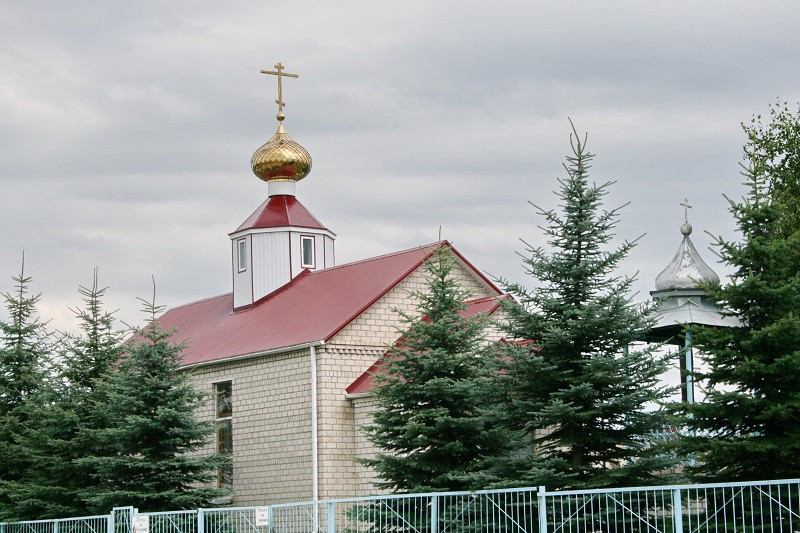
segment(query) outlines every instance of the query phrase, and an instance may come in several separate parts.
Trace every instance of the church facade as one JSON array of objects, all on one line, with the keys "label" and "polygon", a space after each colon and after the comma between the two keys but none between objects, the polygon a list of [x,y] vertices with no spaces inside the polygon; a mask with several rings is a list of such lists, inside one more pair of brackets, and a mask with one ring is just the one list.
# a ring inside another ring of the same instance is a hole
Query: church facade
[{"label": "church facade", "polygon": [[[279,128],[251,159],[253,173],[267,184],[267,199],[229,235],[231,244],[232,292],[171,309],[160,318],[162,327],[177,329],[174,340],[185,344],[183,367],[192,384],[210,398],[197,415],[216,424],[215,438],[203,452],[229,455],[232,466],[217,472],[217,485],[233,489],[233,498],[215,503],[243,506],[339,498],[376,494],[374,473],[357,461],[376,452],[361,428],[372,422],[374,376],[381,371],[381,358],[403,329],[402,314],[415,315],[416,301],[412,294],[427,289],[423,263],[438,249],[444,249],[455,260],[454,276],[473,298],[464,304],[466,315],[486,314],[498,321],[502,292],[448,242],[441,241],[337,266],[335,250],[336,234],[319,221],[297,198],[297,184],[311,172],[311,155],[290,137],[283,127],[281,76],[286,76],[280,63],[275,68],[279,84]],[[707,299],[699,284],[718,278],[699,256],[689,238],[688,201],[686,219],[681,229],[684,239],[672,261],[656,280],[656,307],[651,341],[684,344],[681,357],[683,401],[695,401],[689,371],[694,369],[690,336],[680,336],[688,323],[727,327],[739,324],[735,318],[726,316]],[[487,343],[502,339],[496,327],[488,326]]]},{"label": "church facade", "polygon": [[426,288],[422,263],[439,247],[455,258],[454,276],[475,298],[466,304],[468,314],[496,312],[502,292],[446,240],[338,266],[335,262],[335,234],[310,213],[296,197],[296,186],[311,170],[311,157],[283,128],[282,100],[279,96],[279,127],[275,135],[252,156],[253,173],[268,184],[268,199],[231,234],[233,292],[170,309],[160,319],[162,327],[178,329],[173,340],[185,343],[183,370],[197,389],[206,393],[209,400],[197,415],[216,424],[215,438],[205,451],[230,455],[231,467],[218,472],[216,483],[233,491],[232,505],[258,505],[374,494],[373,474],[355,460],[375,453],[359,427],[370,422],[372,376],[388,346],[397,340],[402,323],[399,312],[414,314],[417,305],[411,294]]}]

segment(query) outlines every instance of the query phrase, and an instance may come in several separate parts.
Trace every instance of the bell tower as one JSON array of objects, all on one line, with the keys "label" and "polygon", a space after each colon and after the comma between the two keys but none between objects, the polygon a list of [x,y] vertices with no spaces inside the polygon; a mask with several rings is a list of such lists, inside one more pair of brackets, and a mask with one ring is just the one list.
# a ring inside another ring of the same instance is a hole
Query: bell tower
[{"label": "bell tower", "polygon": [[336,235],[319,222],[296,198],[296,184],[310,173],[312,162],[309,152],[290,137],[283,127],[284,119],[282,93],[282,77],[298,78],[297,74],[286,73],[282,64],[277,62],[274,71],[261,70],[262,73],[276,75],[278,80],[278,128],[275,134],[252,155],[251,168],[256,176],[268,184],[268,198],[231,234],[234,310],[242,310],[250,307],[279,288],[287,284],[304,270],[316,270],[335,266],[334,243]]}]

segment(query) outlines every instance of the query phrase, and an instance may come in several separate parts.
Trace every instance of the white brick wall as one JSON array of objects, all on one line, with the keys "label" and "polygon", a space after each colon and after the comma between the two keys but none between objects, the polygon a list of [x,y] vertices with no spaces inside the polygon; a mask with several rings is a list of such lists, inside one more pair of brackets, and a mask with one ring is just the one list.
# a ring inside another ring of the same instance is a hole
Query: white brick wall
[{"label": "white brick wall", "polygon": [[[215,415],[213,401],[213,382],[233,380],[233,467],[235,490],[234,505],[270,504],[311,499],[311,449],[310,358],[307,350],[218,365],[212,365],[189,370],[192,383],[200,390],[208,393],[208,401],[199,414],[205,419],[213,419]],[[213,442],[206,451],[214,452]]]}]

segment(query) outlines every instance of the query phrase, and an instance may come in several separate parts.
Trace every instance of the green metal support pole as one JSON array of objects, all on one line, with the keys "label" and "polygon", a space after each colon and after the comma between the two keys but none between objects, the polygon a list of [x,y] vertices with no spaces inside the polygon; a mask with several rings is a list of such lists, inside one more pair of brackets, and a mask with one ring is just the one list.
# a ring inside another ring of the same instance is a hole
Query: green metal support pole
[{"label": "green metal support pole", "polygon": [[694,374],[693,355],[692,332],[687,330],[685,338],[684,354],[685,362],[686,375],[685,379],[687,403],[691,404],[695,403],[694,386]]}]

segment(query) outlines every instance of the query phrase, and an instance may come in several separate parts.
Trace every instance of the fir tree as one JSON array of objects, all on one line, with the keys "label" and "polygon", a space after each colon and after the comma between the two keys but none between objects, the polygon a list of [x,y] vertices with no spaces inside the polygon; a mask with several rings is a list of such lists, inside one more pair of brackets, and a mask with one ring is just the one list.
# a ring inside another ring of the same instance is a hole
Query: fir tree
[{"label": "fir tree", "polygon": [[20,276],[11,277],[16,285],[15,292],[2,294],[8,317],[8,321],[0,321],[0,378],[0,416],[9,414],[19,407],[32,395],[37,391],[45,374],[45,367],[49,354],[48,334],[43,323],[38,319],[36,307],[41,297],[41,294],[29,295],[29,287],[32,279],[24,274],[24,256]]},{"label": "fir tree", "polygon": [[504,444],[500,430],[481,410],[476,383],[482,371],[483,361],[480,355],[484,341],[485,316],[464,316],[469,293],[461,288],[453,276],[454,261],[445,244],[436,249],[424,265],[427,283],[426,290],[411,293],[417,300],[416,317],[401,313],[406,330],[382,359],[385,371],[376,375],[374,424],[367,429],[370,440],[382,451],[374,459],[362,461],[374,469],[381,479],[377,486],[394,490],[412,492],[471,489],[486,458],[502,452]]},{"label": "fir tree", "polygon": [[29,460],[29,466],[13,489],[16,516],[26,519],[49,518],[86,515],[90,510],[80,496],[81,491],[94,483],[92,472],[88,465],[78,462],[94,445],[87,430],[104,428],[108,423],[96,407],[105,403],[102,393],[102,380],[107,379],[121,355],[121,333],[115,330],[112,314],[104,310],[102,300],[107,289],[99,287],[96,269],[91,287],[79,287],[79,294],[83,297],[84,307],[73,310],[78,321],[80,335],[64,334],[58,344],[59,364],[56,379],[43,386],[35,401],[29,403],[27,410],[28,422],[18,438],[18,452]]},{"label": "fir tree", "polygon": [[12,499],[14,486],[28,468],[27,458],[16,449],[16,442],[24,426],[28,420],[26,404],[35,398],[44,378],[49,359],[49,342],[45,324],[39,320],[36,309],[41,294],[31,295],[29,287],[32,279],[24,274],[24,255],[20,275],[12,278],[16,286],[16,291],[2,294],[8,318],[0,324],[0,519],[14,517]]},{"label": "fir tree", "polygon": [[696,380],[705,390],[705,398],[701,403],[673,406],[689,430],[678,443],[678,449],[696,459],[690,473],[698,479],[732,481],[796,477],[800,469],[800,304],[800,237],[796,210],[800,204],[800,118],[778,112],[773,123],[767,126],[743,126],[749,138],[745,148],[744,177],[749,188],[747,196],[739,201],[728,200],[740,234],[739,240],[730,241],[718,236],[715,244],[722,261],[733,269],[729,283],[706,286],[712,297],[731,313],[742,320],[742,327],[726,328],[695,327],[692,339],[706,360],[707,368],[696,372]]},{"label": "fir tree", "polygon": [[588,173],[593,157],[573,127],[572,154],[566,158],[567,177],[559,180],[560,212],[536,208],[547,224],[542,228],[553,251],[529,245],[522,261],[534,287],[501,280],[501,284],[515,299],[503,303],[508,320],[503,326],[510,340],[497,358],[495,399],[498,414],[511,428],[522,430],[533,453],[521,454],[515,466],[502,461],[494,467],[507,469],[494,474],[508,485],[545,485],[549,488],[601,487],[640,484],[655,481],[655,473],[667,466],[667,460],[645,444],[652,431],[662,428],[663,418],[660,412],[648,411],[648,405],[661,400],[666,393],[657,381],[666,368],[666,359],[656,356],[655,347],[635,349],[633,344],[643,339],[651,324],[646,309],[632,305],[629,291],[634,278],[615,275],[616,268],[636,243],[626,241],[616,247],[610,247],[620,208],[604,211],[602,201],[610,184],[590,185]]},{"label": "fir tree", "polygon": [[215,470],[225,464],[225,459],[218,456],[206,456],[198,453],[212,434],[214,428],[213,423],[195,420],[195,411],[202,405],[203,395],[194,389],[180,368],[182,346],[171,341],[173,331],[162,329],[156,317],[164,308],[141,299],[150,322],[125,344],[123,357],[113,372],[98,391],[102,401],[95,406],[108,426],[103,428],[85,430],[83,438],[95,443],[93,454],[77,462],[94,472],[95,482],[80,493],[93,512],[105,512],[114,506],[133,505],[143,511],[196,508],[227,492],[208,487]]}]

